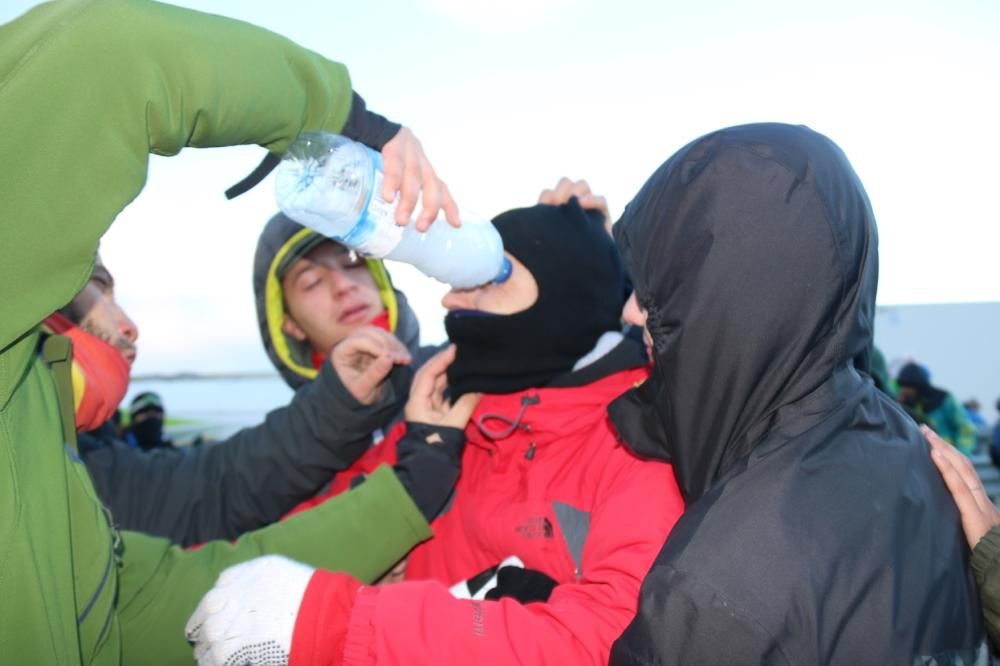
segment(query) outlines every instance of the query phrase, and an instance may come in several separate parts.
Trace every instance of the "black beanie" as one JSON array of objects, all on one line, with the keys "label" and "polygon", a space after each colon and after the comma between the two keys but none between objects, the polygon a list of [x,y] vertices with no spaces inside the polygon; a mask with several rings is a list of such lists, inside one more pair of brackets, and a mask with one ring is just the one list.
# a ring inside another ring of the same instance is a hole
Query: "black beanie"
[{"label": "black beanie", "polygon": [[925,389],[930,386],[929,374],[925,368],[915,363],[910,362],[904,365],[897,376],[897,384],[901,386],[907,386],[919,389]]},{"label": "black beanie", "polygon": [[461,310],[449,312],[444,321],[449,338],[457,347],[455,360],[447,371],[453,397],[469,392],[508,393],[544,386],[571,370],[577,361],[594,348],[602,334],[619,329],[625,278],[620,255],[599,214],[585,212],[574,198],[562,206],[541,205],[504,212],[493,220],[507,251],[530,271],[538,285],[538,299],[529,309],[510,315],[496,315],[479,311]]}]

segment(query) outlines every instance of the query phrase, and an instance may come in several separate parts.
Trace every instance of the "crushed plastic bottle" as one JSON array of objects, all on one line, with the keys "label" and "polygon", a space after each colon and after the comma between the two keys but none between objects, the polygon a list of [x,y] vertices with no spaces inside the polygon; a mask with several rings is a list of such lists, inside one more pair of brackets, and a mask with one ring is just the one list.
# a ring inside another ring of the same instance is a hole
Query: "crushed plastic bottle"
[{"label": "crushed plastic bottle", "polygon": [[425,232],[419,232],[412,223],[400,228],[394,221],[397,201],[386,201],[381,194],[383,178],[381,155],[361,144],[339,135],[323,132],[306,132],[290,145],[276,172],[275,191],[279,208],[289,218],[365,255],[410,263],[425,274],[457,288],[470,288],[490,282],[502,282],[510,276],[511,264],[503,253],[503,243],[497,231],[489,221],[464,216],[460,229],[441,221],[436,222]]}]

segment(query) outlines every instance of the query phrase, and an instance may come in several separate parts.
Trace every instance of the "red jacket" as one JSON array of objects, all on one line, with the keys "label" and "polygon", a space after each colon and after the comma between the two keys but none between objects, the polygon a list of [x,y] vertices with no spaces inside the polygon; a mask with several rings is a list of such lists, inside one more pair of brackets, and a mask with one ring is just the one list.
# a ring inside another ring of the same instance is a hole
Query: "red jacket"
[{"label": "red jacket", "polygon": [[[432,524],[435,536],[410,552],[403,584],[364,588],[345,575],[321,573],[315,577],[303,603],[293,642],[292,663],[401,664],[475,664],[497,663],[606,664],[612,644],[634,616],[641,582],[684,506],[669,464],[638,460],[619,443],[606,414],[606,404],[647,376],[645,368],[620,372],[582,387],[535,389],[515,394],[484,396],[469,425],[460,478],[451,505]],[[453,598],[447,588],[502,562],[509,555],[517,555],[527,568],[541,571],[559,582],[547,602],[522,605],[514,600],[472,601]],[[338,478],[330,492],[340,492],[356,474],[395,460],[395,445],[406,426],[402,424]]]}]

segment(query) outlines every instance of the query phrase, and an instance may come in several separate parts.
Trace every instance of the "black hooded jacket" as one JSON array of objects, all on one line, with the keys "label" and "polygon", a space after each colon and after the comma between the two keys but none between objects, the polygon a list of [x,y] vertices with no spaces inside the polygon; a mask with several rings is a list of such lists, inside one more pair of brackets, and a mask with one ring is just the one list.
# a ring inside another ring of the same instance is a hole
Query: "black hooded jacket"
[{"label": "black hooded jacket", "polygon": [[688,505],[643,584],[638,615],[613,648],[612,664],[836,664],[987,663],[987,650],[958,516],[916,426],[868,377],[877,276],[877,235],[873,214],[863,187],[842,152],[826,138],[804,127],[765,124],[731,128],[695,140],[658,168],[629,206],[614,229],[654,339],[655,367],[649,382],[620,398],[609,410],[623,437],[639,455],[671,460]]}]

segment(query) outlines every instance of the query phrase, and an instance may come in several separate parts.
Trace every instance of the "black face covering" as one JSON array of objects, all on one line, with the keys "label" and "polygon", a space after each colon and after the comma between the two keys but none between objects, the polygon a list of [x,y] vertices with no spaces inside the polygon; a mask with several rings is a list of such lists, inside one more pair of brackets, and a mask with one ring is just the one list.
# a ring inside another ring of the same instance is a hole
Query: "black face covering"
[{"label": "black face covering", "polygon": [[624,274],[620,256],[598,215],[585,213],[574,198],[562,206],[539,205],[505,212],[493,221],[503,240],[505,249],[530,271],[538,285],[538,300],[526,310],[510,315],[495,315],[480,311],[453,311],[446,316],[445,325],[449,338],[457,347],[456,358],[446,373],[454,397],[470,392],[501,394],[545,386],[557,377],[570,371],[578,359],[590,351],[603,333],[620,328]]},{"label": "black face covering", "polygon": [[152,449],[163,445],[162,431],[163,425],[163,417],[149,416],[138,423],[133,424],[130,429],[136,441],[141,449],[146,450]]}]

